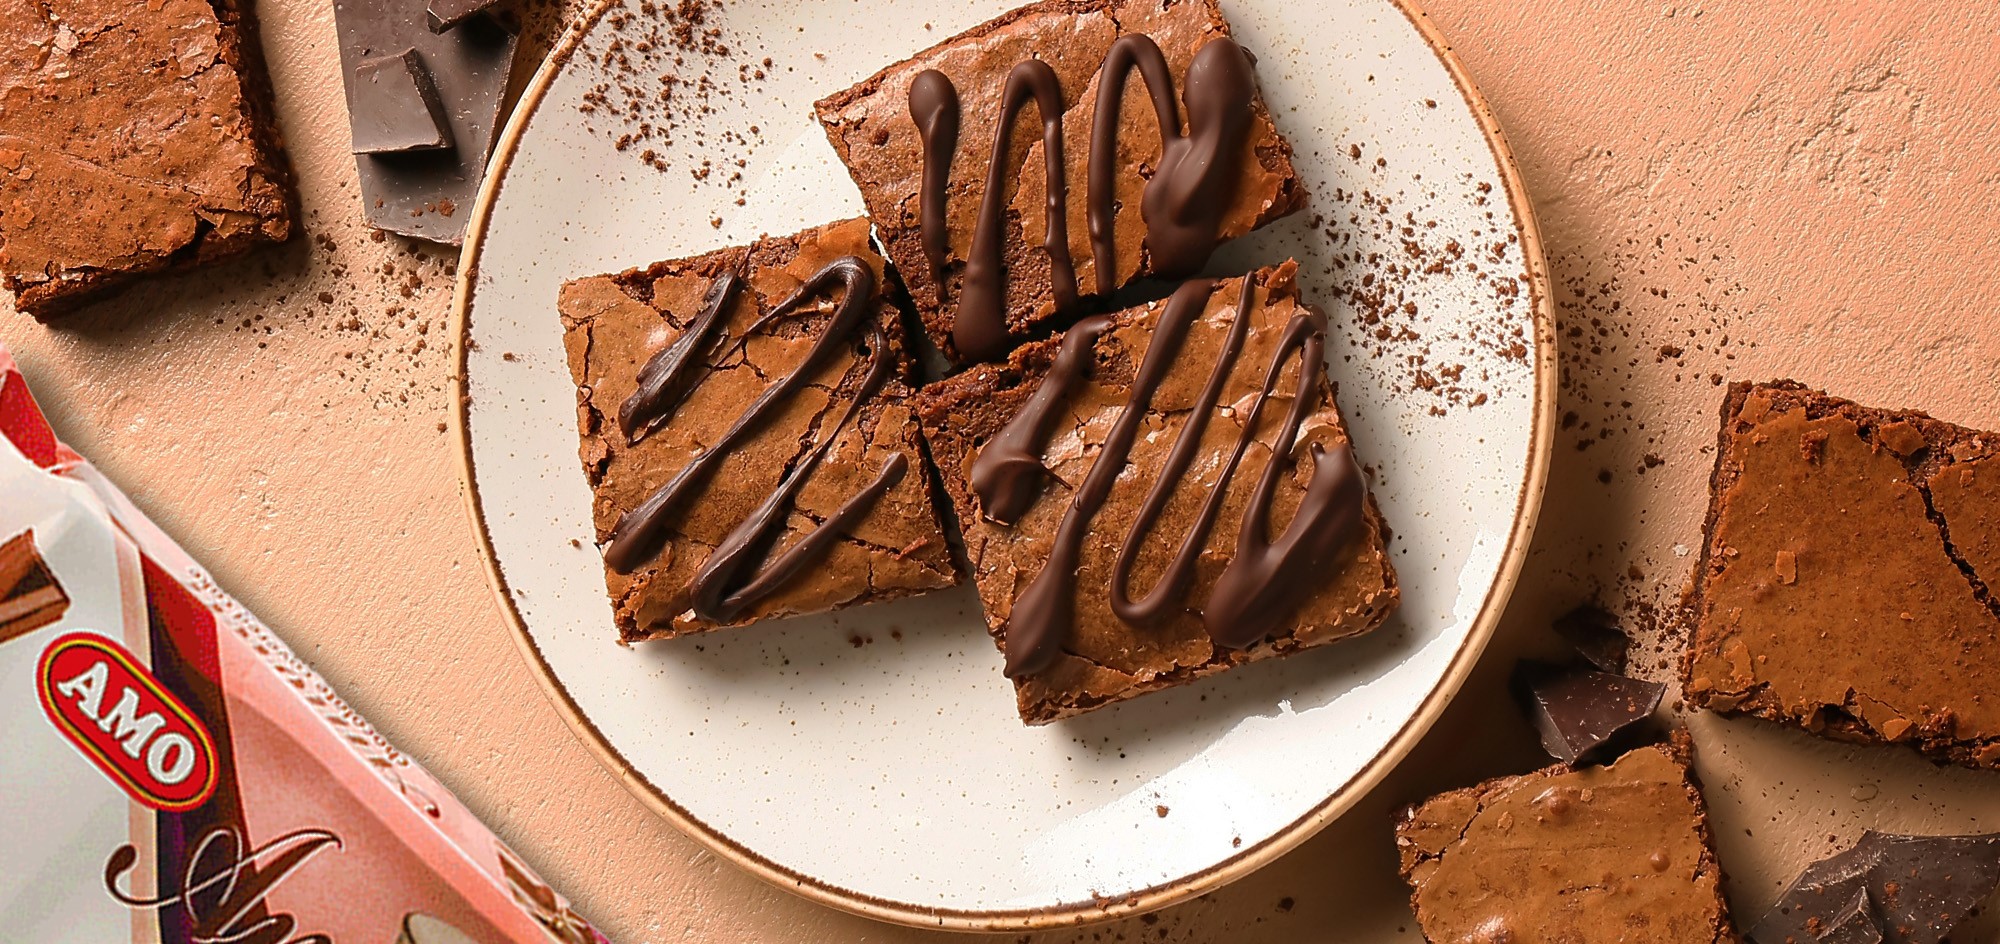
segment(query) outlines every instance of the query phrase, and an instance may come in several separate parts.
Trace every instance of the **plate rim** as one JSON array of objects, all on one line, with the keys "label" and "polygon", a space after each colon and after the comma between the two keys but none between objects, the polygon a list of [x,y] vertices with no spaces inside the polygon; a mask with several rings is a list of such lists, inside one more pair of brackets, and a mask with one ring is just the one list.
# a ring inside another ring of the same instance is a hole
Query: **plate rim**
[{"label": "plate rim", "polygon": [[600,19],[625,0],[595,0],[562,34],[524,89],[494,147],[468,220],[450,312],[452,406],[449,411],[462,494],[487,580],[515,641],[545,696],[592,756],[649,809],[716,854],[762,880],[814,902],[865,917],[911,927],[980,932],[1019,932],[1081,926],[1155,911],[1221,888],[1270,864],[1309,839],[1371,792],[1404,759],[1456,695],[1485,650],[1516,588],[1538,522],[1551,462],[1556,404],[1557,356],[1553,299],[1538,221],[1511,149],[1492,110],[1448,42],[1416,0],[1386,0],[1409,21],[1446,70],[1478,124],[1499,171],[1519,234],[1535,340],[1534,383],[1527,469],[1517,496],[1515,516],[1496,575],[1459,649],[1412,716],[1347,783],[1275,834],[1203,869],[1112,900],[1100,899],[1026,909],[964,909],[931,907],[873,896],[806,875],[765,857],[693,815],[645,777],[587,717],[549,667],[517,607],[496,556],[479,491],[469,425],[471,399],[468,384],[470,312],[490,215],[526,128],[558,74]]}]

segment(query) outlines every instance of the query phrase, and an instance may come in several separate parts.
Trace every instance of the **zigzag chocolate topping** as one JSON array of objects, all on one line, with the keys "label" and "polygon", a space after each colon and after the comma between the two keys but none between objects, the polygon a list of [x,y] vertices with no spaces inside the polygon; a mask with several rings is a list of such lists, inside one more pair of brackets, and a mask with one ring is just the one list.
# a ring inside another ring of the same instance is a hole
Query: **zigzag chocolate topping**
[{"label": "zigzag chocolate topping", "polygon": [[[1099,294],[1115,290],[1114,181],[1119,109],[1128,77],[1136,67],[1148,89],[1161,135],[1162,157],[1143,190],[1142,212],[1156,276],[1172,279],[1193,274],[1210,256],[1242,170],[1243,146],[1249,132],[1256,87],[1248,55],[1231,38],[1218,38],[1203,46],[1189,66],[1182,90],[1190,130],[1184,135],[1169,68],[1155,41],[1134,33],[1114,41],[1104,60],[1089,147],[1087,210]],[[1044,147],[1046,219],[1043,237],[1057,310],[1075,311],[1080,291],[1069,248],[1063,130],[1064,94],[1054,69],[1036,58],[1016,64],[1006,80],[981,200],[952,329],[952,342],[968,359],[987,360],[1006,352],[1004,249],[1007,155],[1016,118],[1031,99],[1038,106]],[[909,90],[910,111],[924,141],[921,221],[924,249],[934,269],[943,268],[947,245],[945,195],[959,124],[959,98],[948,76],[927,69],[914,79]]]},{"label": "zigzag chocolate topping", "polygon": [[[719,468],[724,458],[754,432],[861,328],[870,332],[866,373],[852,401],[816,446],[793,464],[770,495],[714,549],[693,580],[693,610],[705,619],[728,620],[777,589],[812,561],[819,558],[907,474],[907,460],[899,453],[890,458],[874,480],[794,545],[772,558],[773,547],[802,487],[845,429],[890,378],[893,368],[888,341],[880,327],[867,320],[876,277],[863,260],[846,255],[819,269],[791,294],[746,329],[738,345],[777,321],[796,315],[807,301],[838,289],[838,297],[828,324],[797,368],[770,383],[727,430],[642,503],[619,518],[605,551],[606,562],[619,573],[629,573],[661,554],[667,517]],[[634,443],[665,423],[698,384],[699,372],[692,370],[727,340],[716,331],[741,286],[740,276],[726,272],[712,285],[702,312],[675,342],[652,357],[641,370],[639,388],[619,407],[620,426]]]},{"label": "zigzag chocolate topping", "polygon": [[[1198,400],[1122,544],[1109,589],[1112,611],[1127,624],[1144,627],[1185,610],[1188,588],[1225,496],[1286,364],[1296,355],[1301,365],[1288,413],[1241,520],[1236,550],[1202,608],[1205,626],[1217,646],[1242,649],[1266,638],[1294,613],[1310,583],[1303,578],[1350,542],[1362,518],[1365,488],[1346,444],[1329,455],[1314,445],[1313,468],[1303,501],[1279,539],[1268,538],[1268,519],[1301,424],[1318,406],[1317,368],[1323,361],[1324,321],[1317,313],[1300,313],[1289,321],[1233,449],[1189,531],[1154,588],[1136,602],[1126,590],[1140,549],[1199,452],[1201,439],[1247,337],[1255,279],[1246,276],[1230,332]],[[1125,404],[1064,513],[1046,562],[1015,602],[1006,633],[1007,677],[1033,675],[1054,663],[1073,632],[1075,584],[1082,541],[1122,471],[1157,390],[1177,360],[1188,333],[1218,283],[1196,279],[1183,285],[1166,304],[1136,373]],[[974,490],[990,518],[1004,524],[1023,513],[1038,495],[1046,474],[1038,458],[1050,441],[1052,407],[1075,389],[1089,349],[1110,324],[1094,317],[1076,326],[1064,340],[1056,362],[1026,407],[976,456],[971,473]]]}]

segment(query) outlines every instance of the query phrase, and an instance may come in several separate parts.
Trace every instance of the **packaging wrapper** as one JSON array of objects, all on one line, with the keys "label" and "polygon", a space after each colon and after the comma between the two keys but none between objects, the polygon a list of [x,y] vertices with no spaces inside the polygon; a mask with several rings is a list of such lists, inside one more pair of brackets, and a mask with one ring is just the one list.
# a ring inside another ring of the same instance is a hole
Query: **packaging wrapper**
[{"label": "packaging wrapper", "polygon": [[605,941],[429,774],[395,749],[84,460],[55,438],[5,348],[0,346],[0,831],[0,940],[165,944],[450,944],[518,942],[588,944]]}]

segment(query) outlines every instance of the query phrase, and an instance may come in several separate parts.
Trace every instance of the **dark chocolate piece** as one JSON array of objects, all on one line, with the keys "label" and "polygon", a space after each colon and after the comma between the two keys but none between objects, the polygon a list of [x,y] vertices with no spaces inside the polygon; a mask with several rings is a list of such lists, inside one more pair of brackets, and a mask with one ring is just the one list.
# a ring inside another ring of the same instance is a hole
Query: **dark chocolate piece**
[{"label": "dark chocolate piece", "polygon": [[1663,684],[1580,668],[1524,660],[1515,670],[1515,682],[1546,750],[1557,759],[1573,765],[1590,761],[1593,753],[1651,715],[1661,701],[1665,688]]},{"label": "dark chocolate piece", "polygon": [[1898,836],[1869,831],[1849,850],[1809,866],[1748,934],[1753,944],[1847,944],[1881,941],[1890,944],[1938,944],[2000,885],[2000,834],[1961,836]]},{"label": "dark chocolate piece", "polygon": [[459,25],[470,18],[485,11],[498,4],[499,0],[430,0],[427,9],[428,28],[434,33],[442,33]]},{"label": "dark chocolate piece", "polygon": [[0,544],[0,644],[59,621],[66,614],[70,600],[38,552],[31,529]]},{"label": "dark chocolate piece", "polygon": [[432,150],[451,147],[450,133],[436,89],[420,55],[412,47],[399,54],[364,60],[356,69],[355,81],[351,87],[352,151],[357,154],[379,154]]},{"label": "dark chocolate piece", "polygon": [[1585,604],[1558,618],[1554,624],[1555,631],[1586,661],[1601,671],[1614,674],[1624,674],[1627,664],[1630,639],[1610,613],[1592,604]]},{"label": "dark chocolate piece", "polygon": [[365,212],[369,225],[395,233],[454,245],[461,242],[499,125],[518,38],[490,17],[474,15],[443,34],[431,32],[423,3],[409,0],[335,0],[334,9],[350,114],[359,142],[370,103],[361,69],[365,62],[414,48],[436,89],[450,146],[422,151],[356,154]]},{"label": "dark chocolate piece", "polygon": [[1847,903],[1832,915],[1818,933],[1815,944],[1883,944],[1884,936],[1874,918],[1866,888],[1855,887]]}]

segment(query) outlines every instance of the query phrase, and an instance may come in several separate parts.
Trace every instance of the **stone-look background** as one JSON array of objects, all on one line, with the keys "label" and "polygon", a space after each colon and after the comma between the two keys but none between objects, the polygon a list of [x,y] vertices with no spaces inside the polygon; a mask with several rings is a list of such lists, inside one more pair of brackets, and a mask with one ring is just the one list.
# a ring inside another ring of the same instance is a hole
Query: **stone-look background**
[{"label": "stone-look background", "polygon": [[[2000,8],[1989,3],[1695,4],[1656,0],[1572,4],[1429,0],[1430,14],[1475,77],[1507,131],[1542,220],[1561,324],[1563,424],[1537,540],[1506,624],[1471,683],[1412,758],[1354,813],[1256,877],[1156,916],[1036,940],[1297,942],[1418,939],[1394,873],[1388,814],[1401,801],[1539,763],[1526,726],[1503,723],[1504,674],[1518,652],[1552,647],[1548,618],[1594,595],[1648,627],[1641,669],[1660,678],[1681,640],[1652,630],[1652,613],[1676,597],[1698,543],[1721,379],[1793,377],[1872,404],[1919,407],[1960,423],[2000,428],[2000,345],[1993,299],[2000,294]],[[739,872],[643,809],[596,763],[544,699],[504,627],[478,563],[447,431],[448,307],[456,253],[372,236],[361,223],[332,23],[324,0],[265,0],[260,7],[285,132],[304,187],[306,239],[229,267],[160,281],[50,329],[7,311],[0,326],[58,427],[402,747],[424,762],[618,941],[926,941],[942,936],[880,925],[812,905]],[[1936,769],[1904,751],[1849,749],[1752,723],[1691,718],[1734,905],[1752,917],[1806,861],[1846,844],[1866,825],[1900,830],[2000,829],[2000,775]]]}]

